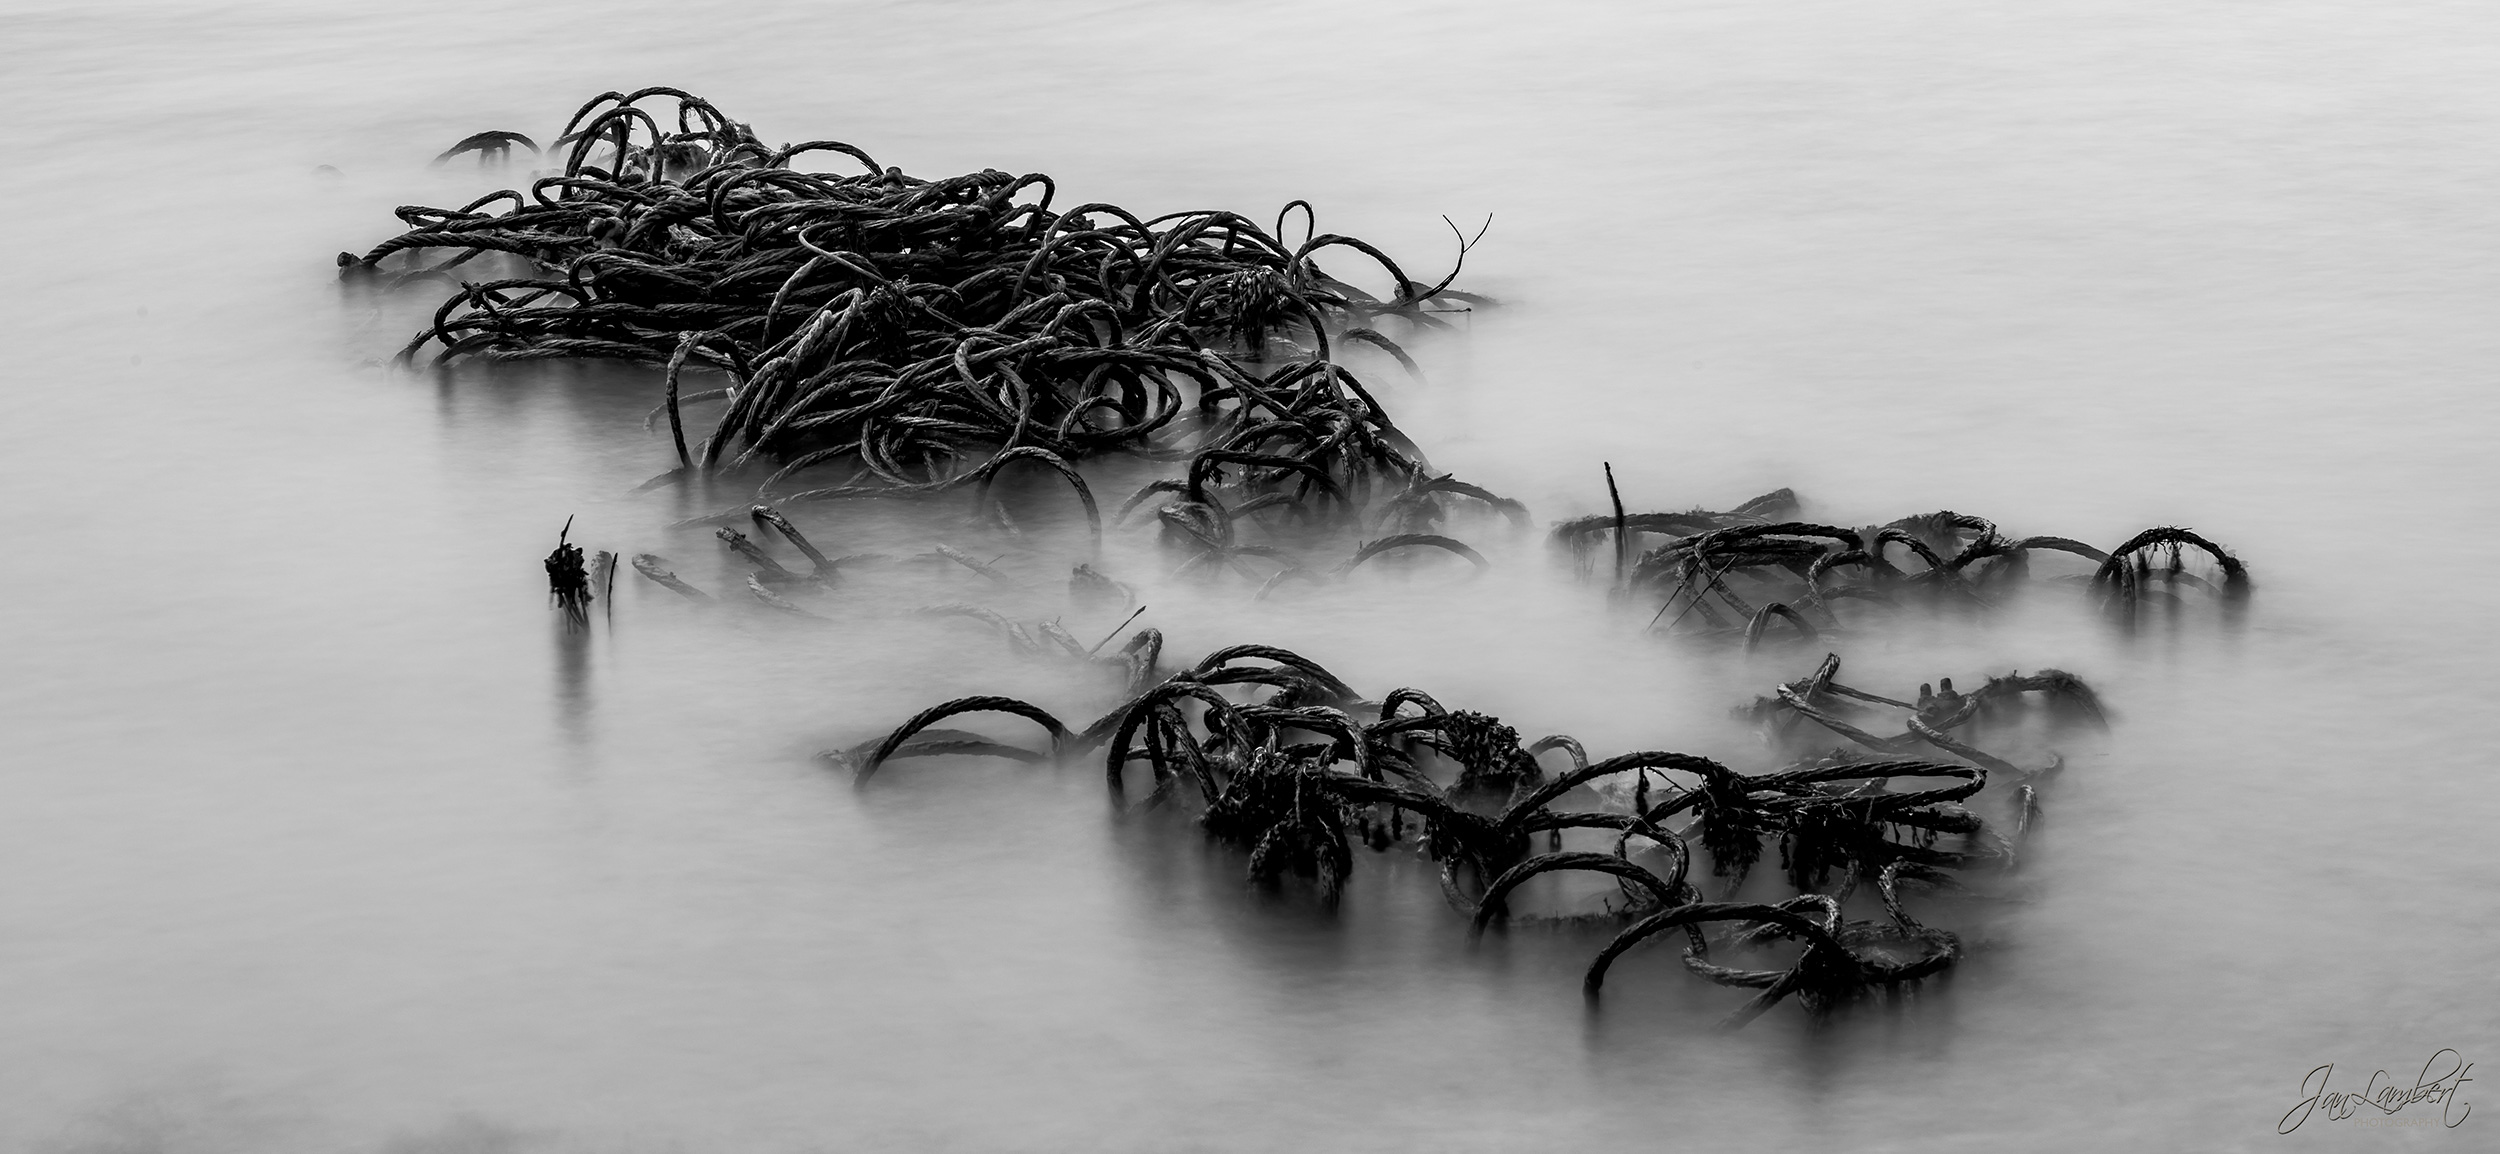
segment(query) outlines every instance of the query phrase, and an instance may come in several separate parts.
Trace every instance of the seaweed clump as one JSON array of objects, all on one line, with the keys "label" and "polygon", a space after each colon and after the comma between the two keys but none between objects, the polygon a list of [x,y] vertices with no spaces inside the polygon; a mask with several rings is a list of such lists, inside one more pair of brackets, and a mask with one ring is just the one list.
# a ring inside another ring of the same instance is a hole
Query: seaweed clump
[{"label": "seaweed clump", "polygon": [[[1101,201],[1060,208],[1051,177],[991,170],[933,179],[910,176],[839,140],[771,145],[708,101],[674,88],[602,93],[578,109],[552,144],[562,168],[456,208],[400,208],[406,232],[339,260],[346,277],[389,285],[438,283],[451,292],[400,357],[441,362],[611,358],[664,368],[663,403],[683,476],[769,465],[762,492],[809,471],[845,468],[837,481],[788,495],[791,502],[935,492],[982,483],[1014,459],[1055,467],[1107,455],[1185,462],[1182,480],[1165,484],[1213,541],[1239,516],[1267,507],[1322,521],[1363,503],[1374,485],[1409,498],[1441,482],[1337,352],[1349,342],[1377,346],[1413,366],[1384,324],[1408,334],[1448,326],[1437,314],[1481,300],[1450,288],[1459,266],[1433,284],[1411,278],[1387,253],[1355,237],[1317,231],[1311,206],[1295,200],[1268,226],[1227,210],[1143,216]],[[1322,254],[1370,262],[1391,285],[1381,297],[1321,270]],[[502,155],[527,137],[499,131],[472,136],[446,154]],[[686,407],[725,401],[709,432],[689,437]],[[794,162],[822,154],[859,166],[852,174],[801,171]],[[680,392],[688,369],[724,374],[726,387]]]},{"label": "seaweed clump", "polygon": [[[2089,577],[2063,578],[2086,586],[2106,617],[2131,630],[2151,611],[2182,612],[2199,596],[2220,606],[2226,620],[2236,620],[2253,589],[2245,563],[2226,549],[2186,528],[2149,528],[2108,552],[2070,537],[2008,534],[1990,519],[1948,510],[1900,518],[1882,525],[1851,527],[1800,520],[1797,495],[1784,487],[1727,510],[1625,514],[1608,472],[1614,510],[1556,524],[1550,539],[1586,575],[1596,571],[1601,548],[1612,543],[1611,587],[1618,597],[1660,603],[1650,628],[1741,640],[1749,652],[1777,635],[1812,645],[1824,632],[1852,627],[1858,613],[1843,614],[1843,602],[1891,613],[1919,607],[1948,611],[1986,611],[2033,582],[2032,559],[2043,552],[2072,554],[2098,566]],[[2197,574],[2187,559],[2201,553],[2214,566],[2211,577]]]},{"label": "seaweed clump", "polygon": [[[1903,988],[1949,968],[1963,953],[1962,939],[1911,914],[1905,893],[1964,890],[1955,872],[2008,870],[2038,813],[2037,785],[2061,765],[2026,771],[1944,731],[2006,720],[2039,700],[2100,716],[2090,689],[2066,674],[1997,679],[1945,710],[1931,702],[1902,737],[1800,756],[1766,772],[1741,773],[1707,756],[1642,750],[1594,761],[1568,734],[1528,742],[1493,716],[1445,707],[1424,691],[1404,687],[1372,702],[1308,657],[1273,647],[1241,644],[1158,679],[1140,678],[1127,701],[1080,729],[1023,700],[991,696],[958,699],[925,710],[881,738],[825,755],[864,787],[886,764],[905,757],[993,753],[1028,762],[1061,763],[1098,752],[1111,802],[1125,812],[1192,808],[1209,838],[1244,851],[1253,883],[1309,878],[1321,902],[1337,904],[1361,845],[1378,851],[1405,844],[1437,863],[1444,895],[1479,931],[1514,918],[1509,904],[1525,883],[1544,874],[1585,871],[1613,879],[1622,902],[1562,921],[1610,921],[1622,926],[1587,970],[1584,991],[1595,1002],[1616,959],[1648,939],[1681,929],[1686,969],[1716,983],[1760,991],[1727,1020],[1738,1027],[1792,994],[1817,1014],[1877,991]],[[1835,697],[1907,705],[1838,684],[1834,657],[1755,712],[1776,746],[1796,717],[1822,721]],[[1001,711],[1039,724],[1051,739],[1046,753],[935,726],[951,717]],[[1736,900],[1771,847],[1791,896],[1770,902]],[[1776,969],[1735,969],[1714,960],[1714,951],[1784,947],[1796,953]],[[1986,822],[1968,805],[1995,779],[2013,781],[2009,819]],[[1881,916],[1849,918],[1848,902],[1870,890]],[[1707,898],[1695,874],[1705,863],[1721,894]],[[1567,798],[1594,799],[1594,808],[1564,808]]]}]

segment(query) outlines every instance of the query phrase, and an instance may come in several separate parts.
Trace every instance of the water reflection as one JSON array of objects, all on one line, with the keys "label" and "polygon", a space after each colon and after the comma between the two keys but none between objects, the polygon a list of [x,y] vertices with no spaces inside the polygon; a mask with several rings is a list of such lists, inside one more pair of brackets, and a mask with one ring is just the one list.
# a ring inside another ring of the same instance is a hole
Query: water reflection
[{"label": "water reflection", "polygon": [[592,722],[595,709],[591,686],[590,655],[593,642],[591,629],[574,627],[559,611],[551,628],[551,646],[554,669],[554,715],[559,729],[569,744],[577,748],[588,746],[593,736]]}]

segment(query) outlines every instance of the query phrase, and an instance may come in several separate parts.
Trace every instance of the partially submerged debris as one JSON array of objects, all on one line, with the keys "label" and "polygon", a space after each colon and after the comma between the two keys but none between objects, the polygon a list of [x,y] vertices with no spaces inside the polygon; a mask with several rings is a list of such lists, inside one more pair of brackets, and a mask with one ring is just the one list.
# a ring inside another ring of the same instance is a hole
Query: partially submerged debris
[{"label": "partially submerged debris", "polygon": [[[1482,568],[1484,556],[1439,530],[1452,503],[1474,503],[1524,526],[1525,507],[1432,469],[1339,354],[1350,344],[1382,349],[1413,369],[1397,338],[1449,327],[1439,314],[1480,300],[1451,287],[1476,237],[1461,236],[1450,272],[1428,284],[1362,239],[1317,231],[1312,206],[1296,200],[1268,227],[1232,211],[1193,211],[1148,218],[1099,201],[1060,209],[1052,178],[987,171],[931,180],[911,177],[838,140],[772,145],[698,95],[658,87],[602,94],[576,110],[550,148],[561,169],[454,209],[401,207],[406,232],[340,262],[348,278],[383,285],[439,285],[450,293],[400,358],[454,362],[605,358],[653,365],[678,464],[653,485],[744,470],[761,474],[755,513],[811,557],[817,582],[834,576],[782,511],[799,503],[969,494],[976,515],[1017,531],[995,493],[1010,466],[1055,473],[1073,489],[1100,559],[1102,517],[1080,464],[1109,457],[1172,464],[1177,473],[1147,485],[1120,510],[1168,493],[1155,515],[1185,572],[1239,571],[1268,589],[1286,573],[1324,575],[1301,558],[1314,548],[1363,559],[1408,544],[1443,547]],[[444,154],[493,156],[533,141],[514,132],[482,132]],[[1356,261],[1389,282],[1380,296],[1322,270],[1320,259]],[[744,549],[761,584],[780,590],[794,576],[759,552]],[[828,158],[858,163],[859,173],[801,171],[796,162]],[[709,432],[689,428],[686,406],[719,401]],[[725,379],[725,388],[681,389],[690,371]]]},{"label": "partially submerged debris", "polygon": [[[2188,529],[2158,526],[2138,534],[2107,555],[2092,579],[2093,588],[2102,593],[2104,610],[2122,627],[2134,628],[2147,605],[2160,604],[2174,606],[2180,604],[2180,589],[2192,589],[2219,599],[2228,612],[2243,609],[2252,587],[2245,565],[2225,549]],[[2189,572],[2185,562],[2185,549],[2201,551],[2219,568],[2219,583]]]},{"label": "partially submerged debris", "polygon": [[[1446,708],[1422,690],[1402,689],[1370,702],[1322,666],[1290,651],[1253,645],[1228,648],[1138,689],[1126,702],[1079,730],[1030,702],[995,696],[964,698],[925,710],[882,738],[826,755],[863,784],[897,757],[1000,752],[1028,762],[1063,762],[1098,750],[1111,800],[1123,809],[1194,808],[1208,836],[1243,850],[1254,883],[1309,878],[1324,903],[1339,900],[1359,843],[1377,850],[1408,843],[1440,864],[1444,894],[1480,930],[1511,918],[1510,901],[1528,879],[1555,872],[1594,872],[1615,878],[1624,900],[1600,917],[1627,924],[1591,965],[1584,985],[1593,1000],[1618,957],[1647,939],[1680,928],[1689,940],[1684,964],[1708,980],[1763,991],[1728,1020],[1738,1026],[1792,993],[1818,1014],[1871,990],[1909,984],[1948,968],[1963,952],[1960,938],[1912,918],[1900,894],[1905,882],[1950,887],[1954,871],[2010,868],[2018,841],[2036,821],[2039,777],[1943,732],[2033,695],[2099,720],[2098,698],[2069,674],[1998,678],[1967,697],[1925,689],[1916,707],[1837,684],[1837,656],[1754,711],[1769,736],[1780,739],[1781,705],[1870,747],[1804,756],[1769,772],[1742,774],[1711,758],[1669,751],[1632,752],[1593,762],[1577,741],[1561,734],[1528,744],[1496,717]],[[1045,754],[929,726],[975,712],[1006,712],[1037,722],[1052,739]],[[1910,732],[1888,740],[1825,718],[1820,703],[1843,697],[1911,709]],[[1760,946],[1784,939],[1803,948],[1785,969],[1735,970],[1712,961],[1712,950]],[[1735,900],[1770,846],[1793,897],[1771,903]],[[1967,805],[1988,787],[1992,773],[2024,777],[2004,823],[1985,821]],[[1852,897],[1870,889],[1882,903],[1880,920],[1845,918]],[[1708,901],[1692,878],[1697,846],[1723,893]],[[1610,846],[1610,851],[1565,848],[1566,834]],[[1595,797],[1598,808],[1562,808],[1573,797]],[[1548,767],[1540,756],[1567,754],[1569,768]],[[1713,940],[1709,924],[1730,924],[1735,932]]]},{"label": "partially submerged debris", "polygon": [[[455,209],[401,208],[407,232],[340,262],[350,276],[443,284],[452,294],[401,355],[451,361],[613,358],[667,367],[664,409],[687,472],[770,463],[766,490],[805,471],[847,467],[849,479],[789,496],[790,502],[944,490],[977,476],[983,486],[1005,459],[1033,459],[1063,472],[1092,503],[1068,463],[1108,454],[1190,459],[1190,499],[1205,503],[1214,470],[1232,468],[1229,490],[1247,500],[1282,491],[1297,505],[1314,485],[1341,498],[1384,474],[1402,491],[1427,475],[1419,455],[1334,351],[1349,341],[1404,354],[1380,326],[1393,320],[1407,333],[1448,327],[1434,313],[1471,297],[1450,288],[1458,269],[1427,285],[1363,240],[1309,229],[1310,205],[1294,201],[1272,230],[1236,213],[1206,210],[1146,218],[1098,201],[1055,212],[1057,185],[1049,176],[988,171],[930,180],[908,176],[839,141],[770,145],[706,100],[673,88],[603,93],[576,112],[554,144],[564,168]],[[727,374],[729,387],[701,394],[729,402],[699,445],[688,445],[678,379],[689,367]],[[1385,297],[1322,271],[1322,255],[1365,261],[1391,282]],[[802,171],[793,163],[814,153],[847,157],[865,170],[851,175]],[[481,133],[444,155],[529,143],[517,134]],[[674,104],[673,130],[642,104]],[[1283,230],[1297,209],[1307,226],[1295,242]],[[500,266],[496,275],[462,277],[471,262]]]},{"label": "partially submerged debris", "polygon": [[709,604],[714,600],[710,595],[678,578],[674,572],[667,568],[666,560],[654,554],[645,553],[635,555],[632,560],[632,566],[640,575],[690,600]]},{"label": "partially submerged debris", "polygon": [[[1615,593],[1659,602],[1651,628],[1741,639],[1749,652],[1778,637],[1813,645],[1825,631],[1850,628],[1853,615],[1839,609],[1844,602],[1895,612],[1914,606],[1951,610],[1988,609],[2032,580],[2030,562],[2037,553],[2070,553],[2100,566],[2088,583],[2113,621],[2132,627],[2146,605],[2183,606],[2187,591],[2211,596],[2230,614],[2243,606],[2251,588],[2245,565],[2228,551],[2187,529],[2149,529],[2110,552],[2057,535],[2012,536],[1984,518],[1944,510],[1857,529],[1797,520],[1799,504],[1792,490],[1780,489],[1726,511],[1625,514],[1616,496],[1616,510],[1557,524],[1551,540],[1588,574],[1600,545],[1611,540],[1616,561]],[[2219,568],[2213,580],[2190,571],[2182,549],[2202,552]]]},{"label": "partially submerged debris", "polygon": [[578,632],[588,628],[588,606],[594,598],[591,575],[585,564],[584,551],[567,541],[572,520],[569,516],[559,536],[559,544],[543,561],[550,585],[551,605],[563,613],[567,632]]}]

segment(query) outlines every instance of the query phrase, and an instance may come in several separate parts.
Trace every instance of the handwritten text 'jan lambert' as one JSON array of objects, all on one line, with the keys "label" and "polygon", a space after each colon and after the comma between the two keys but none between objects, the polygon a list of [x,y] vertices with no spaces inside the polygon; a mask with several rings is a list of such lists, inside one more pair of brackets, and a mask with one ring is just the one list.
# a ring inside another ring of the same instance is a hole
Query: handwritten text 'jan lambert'
[{"label": "handwritten text 'jan lambert'", "polygon": [[2375,1071],[2359,1091],[2329,1091],[2334,1065],[2317,1066],[2304,1078],[2300,1089],[2304,1097],[2278,1122],[2278,1134],[2290,1134],[2316,1114],[2329,1122],[2350,1120],[2366,1109],[2376,1111],[2375,1117],[2394,1115],[2406,1107],[2419,1104],[2439,1106],[2441,1125],[2452,1128],[2461,1124],[2470,1113],[2471,1105],[2458,1097],[2472,1067],[2455,1049],[2442,1049],[2433,1055],[2409,1088],[2390,1078],[2385,1070]]}]

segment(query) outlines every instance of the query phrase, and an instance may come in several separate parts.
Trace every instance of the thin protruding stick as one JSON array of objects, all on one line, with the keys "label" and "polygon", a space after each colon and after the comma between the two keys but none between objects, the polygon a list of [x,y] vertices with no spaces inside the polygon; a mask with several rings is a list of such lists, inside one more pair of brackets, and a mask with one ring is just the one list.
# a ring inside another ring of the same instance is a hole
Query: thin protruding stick
[{"label": "thin protruding stick", "polygon": [[[1735,561],[1732,555],[1727,561],[1723,561],[1717,569],[1709,573],[1698,589],[1694,589],[1692,599],[1677,617],[1666,626],[1670,633],[1701,601],[1720,576]],[[1667,608],[1672,607],[1674,598],[1672,592],[1653,619],[1645,633],[1655,630],[1658,618],[1663,617]],[[1679,589],[1686,588],[1689,583],[1679,585]]]},{"label": "thin protruding stick", "polygon": [[1141,605],[1100,641],[1086,652],[1090,657],[1113,639],[1132,622],[1146,610],[1147,606]]},{"label": "thin protruding stick", "polygon": [[1604,462],[1603,466],[1613,510],[1613,530],[1615,541],[1615,560],[1613,584],[1618,586],[1624,581],[1629,543],[1626,528],[1627,517],[1610,462]]}]

